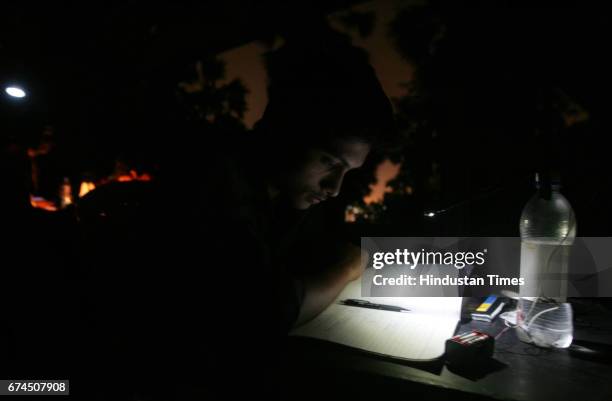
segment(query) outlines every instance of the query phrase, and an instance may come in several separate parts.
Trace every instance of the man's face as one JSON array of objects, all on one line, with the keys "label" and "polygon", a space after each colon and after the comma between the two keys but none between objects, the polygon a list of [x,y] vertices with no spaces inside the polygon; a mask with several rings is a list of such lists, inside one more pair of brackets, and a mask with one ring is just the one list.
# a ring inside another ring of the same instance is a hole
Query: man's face
[{"label": "man's face", "polygon": [[370,145],[356,140],[337,140],[329,148],[323,149],[314,148],[307,151],[299,163],[284,176],[282,189],[294,208],[304,210],[327,199],[338,195],[345,175],[349,171],[362,166],[370,150]]}]

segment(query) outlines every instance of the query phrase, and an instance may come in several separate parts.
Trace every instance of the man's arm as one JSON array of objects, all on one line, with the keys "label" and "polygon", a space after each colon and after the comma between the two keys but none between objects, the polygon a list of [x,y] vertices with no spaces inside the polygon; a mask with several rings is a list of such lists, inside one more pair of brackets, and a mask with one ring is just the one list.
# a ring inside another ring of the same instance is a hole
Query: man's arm
[{"label": "man's arm", "polygon": [[298,326],[310,320],[315,317],[331,304],[348,283],[360,277],[364,270],[368,260],[368,256],[367,252],[354,245],[348,243],[342,247],[341,253],[342,257],[340,261],[332,265],[327,269],[315,275],[304,278],[304,296],[298,318],[294,326]]}]

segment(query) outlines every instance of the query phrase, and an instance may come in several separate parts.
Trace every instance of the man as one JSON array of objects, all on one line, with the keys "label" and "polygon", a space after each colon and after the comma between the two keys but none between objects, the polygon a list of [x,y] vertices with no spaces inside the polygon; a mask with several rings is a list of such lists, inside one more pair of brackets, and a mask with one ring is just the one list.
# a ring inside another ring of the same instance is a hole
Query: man
[{"label": "man", "polygon": [[[206,221],[229,218],[232,222],[218,221],[217,227],[230,227],[227,234],[235,236],[237,232],[248,233],[242,243],[257,243],[261,258],[253,258],[250,262],[263,277],[275,277],[277,295],[283,311],[282,331],[309,320],[325,309],[348,283],[360,276],[363,266],[360,248],[339,237],[328,239],[337,243],[330,257],[308,259],[319,266],[298,266],[304,258],[299,249],[300,228],[319,204],[337,196],[347,173],[362,166],[372,149],[388,142],[393,134],[393,117],[391,105],[367,60],[365,52],[344,42],[342,38],[328,37],[319,43],[290,43],[268,56],[269,86],[269,102],[262,118],[232,157],[226,157],[221,170],[231,172],[232,177],[211,177],[215,193],[205,192],[206,204],[211,212]],[[321,227],[319,236],[331,228]],[[218,199],[211,205],[210,198]]]},{"label": "man", "polygon": [[[208,354],[216,372],[233,372],[239,362],[250,366],[246,388],[257,388],[270,396],[282,387],[283,346],[291,328],[312,319],[329,305],[348,283],[361,275],[365,260],[358,245],[353,245],[336,230],[334,222],[324,221],[319,225],[311,223],[323,203],[337,196],[347,173],[362,166],[370,152],[392,137],[394,123],[391,105],[363,51],[339,40],[328,37],[318,43],[290,43],[268,56],[269,102],[261,119],[244,139],[218,146],[205,178],[201,196],[200,227],[209,237],[201,266],[202,278],[192,282],[201,287],[188,292],[213,301],[213,308],[203,308],[208,329],[197,328],[195,332],[207,332],[216,348]],[[214,396],[232,398],[237,388],[231,384],[216,388]],[[316,245],[306,249],[304,242]]]},{"label": "man", "polygon": [[[276,397],[282,386],[282,351],[290,329],[314,317],[328,306],[349,281],[357,279],[363,268],[360,249],[332,231],[329,221],[312,229],[313,212],[323,203],[339,194],[346,173],[361,166],[371,151],[393,132],[392,109],[363,53],[357,48],[329,39],[316,44],[289,44],[269,57],[269,103],[261,120],[247,137],[230,139],[198,132],[207,142],[197,153],[199,194],[188,199],[176,195],[185,192],[185,177],[168,173],[150,213],[140,213],[138,233],[124,236],[137,239],[147,251],[118,262],[114,256],[99,262],[109,284],[100,287],[115,306],[102,305],[100,314],[120,323],[101,325],[108,333],[101,338],[118,338],[99,355],[108,365],[124,369],[125,387],[160,397],[162,385],[169,394],[184,390],[203,399],[227,399],[256,398],[254,394]],[[325,241],[319,241],[314,251],[304,251],[303,240],[328,234]],[[117,275],[122,277],[122,292],[114,290]],[[196,158],[184,156],[188,163]],[[126,281],[126,272],[134,278]]]}]

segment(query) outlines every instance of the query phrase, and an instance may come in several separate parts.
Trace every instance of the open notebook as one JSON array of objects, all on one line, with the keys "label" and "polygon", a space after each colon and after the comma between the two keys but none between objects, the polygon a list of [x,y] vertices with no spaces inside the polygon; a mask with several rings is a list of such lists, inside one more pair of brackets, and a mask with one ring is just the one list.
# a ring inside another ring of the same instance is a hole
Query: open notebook
[{"label": "open notebook", "polygon": [[[462,297],[361,297],[361,280],[356,280],[349,284],[330,306],[313,320],[293,330],[290,335],[316,338],[332,342],[390,357],[414,361],[428,361],[437,359],[444,354],[445,340],[453,336],[460,318]],[[410,309],[408,313],[389,311],[344,305],[338,302],[348,298],[367,300],[375,303],[399,306]]]}]

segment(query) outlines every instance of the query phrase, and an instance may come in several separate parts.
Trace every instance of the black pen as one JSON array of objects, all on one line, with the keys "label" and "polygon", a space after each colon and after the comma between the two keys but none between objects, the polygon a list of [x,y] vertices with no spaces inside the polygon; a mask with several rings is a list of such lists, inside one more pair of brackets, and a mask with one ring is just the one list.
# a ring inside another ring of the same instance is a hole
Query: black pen
[{"label": "black pen", "polygon": [[381,304],[373,303],[365,300],[353,299],[347,299],[339,302],[345,305],[375,309],[391,311],[400,312],[409,312],[409,309],[397,306]]}]

